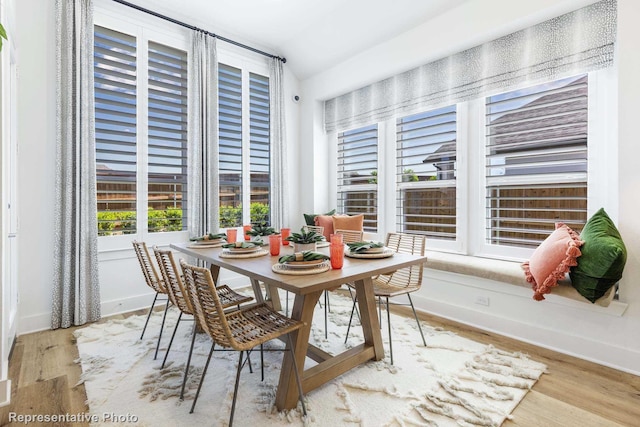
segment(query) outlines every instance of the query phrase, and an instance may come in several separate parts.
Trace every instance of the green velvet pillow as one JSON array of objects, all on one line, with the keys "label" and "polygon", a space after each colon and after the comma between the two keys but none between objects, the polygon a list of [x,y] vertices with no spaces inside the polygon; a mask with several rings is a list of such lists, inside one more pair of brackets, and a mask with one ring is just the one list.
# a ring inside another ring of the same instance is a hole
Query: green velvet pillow
[{"label": "green velvet pillow", "polygon": [[605,294],[607,290],[621,279],[627,256],[627,251],[620,234],[613,222],[601,207],[587,222],[580,235],[580,239],[584,242],[581,248],[582,255],[577,259],[577,266],[571,268],[570,275],[572,286],[583,296],[590,301],[594,302]]},{"label": "green velvet pillow", "polygon": [[324,214],[303,214],[304,216],[306,225],[310,225],[312,226],[316,225],[314,220],[316,216],[322,215],[331,216],[335,214],[336,210],[337,209],[334,209]]}]

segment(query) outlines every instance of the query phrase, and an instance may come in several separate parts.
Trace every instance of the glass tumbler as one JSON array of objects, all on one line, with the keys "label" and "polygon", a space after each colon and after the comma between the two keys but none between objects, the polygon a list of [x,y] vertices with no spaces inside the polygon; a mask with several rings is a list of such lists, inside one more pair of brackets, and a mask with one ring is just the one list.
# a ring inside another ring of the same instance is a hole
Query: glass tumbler
[{"label": "glass tumbler", "polygon": [[281,231],[282,245],[287,246],[289,245],[289,241],[285,239],[288,237],[289,237],[291,230],[290,228],[281,228],[280,233]]},{"label": "glass tumbler", "polygon": [[245,241],[249,241],[251,237],[247,232],[252,230],[252,225],[244,225],[243,227],[244,235],[244,239]]},{"label": "glass tumbler", "polygon": [[277,234],[271,234],[273,235],[269,235],[269,241],[270,253],[272,256],[276,256],[280,254],[281,236]]},{"label": "glass tumbler", "polygon": [[343,267],[344,257],[344,244],[330,244],[330,260],[332,269],[340,269]]}]

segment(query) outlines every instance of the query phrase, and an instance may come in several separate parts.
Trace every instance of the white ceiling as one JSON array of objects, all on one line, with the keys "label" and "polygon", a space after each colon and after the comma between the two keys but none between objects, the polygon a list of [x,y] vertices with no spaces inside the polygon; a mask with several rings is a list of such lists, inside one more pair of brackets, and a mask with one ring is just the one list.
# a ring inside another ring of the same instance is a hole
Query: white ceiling
[{"label": "white ceiling", "polygon": [[414,27],[447,10],[453,8],[468,0],[179,0],[130,0],[135,4],[224,36],[287,58],[287,64],[297,77],[303,80],[379,43]]}]

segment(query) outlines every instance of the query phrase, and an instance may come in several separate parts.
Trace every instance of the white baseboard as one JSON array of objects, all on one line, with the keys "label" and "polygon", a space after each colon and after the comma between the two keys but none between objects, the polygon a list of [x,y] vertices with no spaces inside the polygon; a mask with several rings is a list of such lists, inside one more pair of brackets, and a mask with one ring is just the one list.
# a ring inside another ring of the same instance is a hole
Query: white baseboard
[{"label": "white baseboard", "polygon": [[0,407],[6,406],[10,404],[11,394],[11,380],[7,379],[3,380],[0,380]]},{"label": "white baseboard", "polygon": [[537,325],[485,312],[430,299],[427,295],[417,293],[412,296],[417,310],[514,339],[575,357],[636,375],[640,375],[640,352],[621,347],[593,339],[571,334],[570,331],[563,331],[560,327],[556,329],[543,328]]}]

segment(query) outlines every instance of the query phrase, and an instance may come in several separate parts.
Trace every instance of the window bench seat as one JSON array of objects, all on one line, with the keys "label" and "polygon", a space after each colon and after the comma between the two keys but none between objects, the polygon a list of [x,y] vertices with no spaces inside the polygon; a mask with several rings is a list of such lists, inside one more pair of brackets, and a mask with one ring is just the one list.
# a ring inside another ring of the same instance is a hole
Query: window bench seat
[{"label": "window bench seat", "polygon": [[[520,262],[475,257],[458,254],[430,251],[426,251],[427,261],[424,266],[427,268],[482,278],[525,287],[531,290],[531,284],[526,281]],[[568,275],[552,290],[551,294],[590,304],[591,302],[585,298],[573,287]],[[608,308],[614,298],[616,286],[613,286],[599,299],[593,304]],[[533,297],[533,290],[531,296]]]}]

